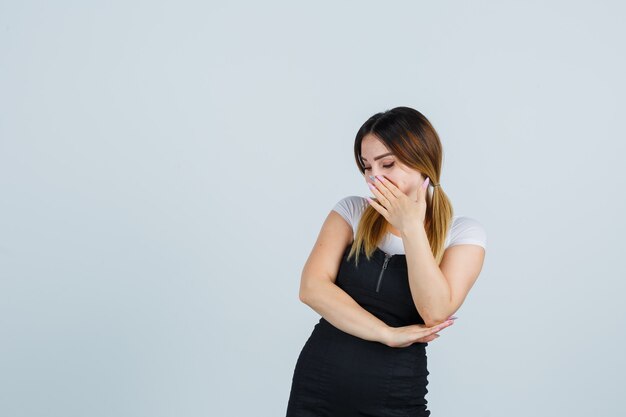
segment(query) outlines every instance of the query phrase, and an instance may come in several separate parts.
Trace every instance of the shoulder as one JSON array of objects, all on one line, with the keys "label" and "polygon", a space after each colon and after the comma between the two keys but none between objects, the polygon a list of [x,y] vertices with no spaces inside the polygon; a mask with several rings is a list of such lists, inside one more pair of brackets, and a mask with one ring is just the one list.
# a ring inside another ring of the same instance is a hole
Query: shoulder
[{"label": "shoulder", "polygon": [[366,198],[361,196],[352,195],[344,197],[338,201],[335,205],[335,207],[341,207],[346,208],[352,211],[360,210],[367,206],[367,202]]},{"label": "shoulder", "polygon": [[482,223],[473,217],[465,216],[453,216],[451,228],[450,229],[446,241],[446,247],[447,247],[459,244],[475,244],[481,246],[486,249],[487,240],[486,231]]},{"label": "shoulder", "polygon": [[344,197],[335,203],[332,209],[340,214],[353,228],[358,219],[367,206],[368,203],[365,197],[354,195]]}]

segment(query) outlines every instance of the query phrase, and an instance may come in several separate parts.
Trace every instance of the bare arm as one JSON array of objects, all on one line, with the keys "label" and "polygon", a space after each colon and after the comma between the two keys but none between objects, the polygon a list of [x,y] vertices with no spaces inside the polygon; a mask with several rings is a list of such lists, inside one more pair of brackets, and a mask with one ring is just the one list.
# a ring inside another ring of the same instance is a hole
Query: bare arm
[{"label": "bare arm", "polygon": [[424,219],[426,206],[426,193],[427,179],[418,190],[417,200],[410,198],[392,182],[380,175],[370,187],[378,200],[368,199],[370,205],[385,217],[389,223],[398,225],[405,250],[410,290],[416,308],[427,326],[434,326],[442,322],[460,307],[479,274],[484,260],[485,252],[484,248],[477,244],[458,244],[446,249],[439,266],[433,255],[423,221],[419,222],[414,219]]},{"label": "bare arm", "polygon": [[351,226],[336,212],[331,210],[325,221],[312,251],[303,269],[299,295],[301,301],[308,305],[335,327],[347,333],[365,340],[376,341],[392,347],[404,347],[416,342],[429,342],[440,336],[437,332],[452,324],[452,319],[436,326],[428,327],[417,324],[399,327],[391,327],[359,305],[351,296],[335,284],[336,277],[345,249],[353,241],[353,234]]},{"label": "bare arm", "polygon": [[432,326],[442,322],[449,316],[459,309],[476,280],[482,268],[485,255],[485,249],[479,245],[469,244],[456,245],[445,250],[441,263],[437,265],[432,253],[425,230],[421,224],[410,230],[402,232],[402,237],[407,257],[407,264],[411,291],[414,302],[420,314],[428,326]]},{"label": "bare arm", "polygon": [[336,212],[331,210],[324,223],[314,246],[304,267],[302,272],[299,296],[301,301],[309,306],[335,327],[345,332],[363,339],[385,343],[389,326],[359,305],[353,298],[335,284],[336,277],[345,248],[353,241],[353,232],[351,226]]}]

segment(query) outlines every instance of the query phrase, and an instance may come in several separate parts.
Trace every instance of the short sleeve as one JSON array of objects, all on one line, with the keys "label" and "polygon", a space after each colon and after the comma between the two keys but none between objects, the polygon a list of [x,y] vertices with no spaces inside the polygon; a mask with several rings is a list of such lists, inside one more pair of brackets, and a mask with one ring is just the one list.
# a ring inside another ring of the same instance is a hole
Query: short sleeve
[{"label": "short sleeve", "polygon": [[473,218],[465,216],[454,217],[453,225],[450,230],[447,247],[448,247],[460,244],[473,244],[481,246],[486,249],[487,240],[485,228],[483,226],[480,222]]},{"label": "short sleeve", "polygon": [[360,216],[365,208],[366,199],[360,196],[348,196],[343,198],[336,203],[332,209],[341,215],[352,227],[353,231],[356,230]]}]

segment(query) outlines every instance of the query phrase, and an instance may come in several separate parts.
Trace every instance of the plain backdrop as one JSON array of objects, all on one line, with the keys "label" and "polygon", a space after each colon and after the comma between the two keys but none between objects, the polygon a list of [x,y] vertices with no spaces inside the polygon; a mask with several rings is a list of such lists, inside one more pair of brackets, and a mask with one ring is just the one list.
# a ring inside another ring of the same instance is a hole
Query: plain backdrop
[{"label": "plain backdrop", "polygon": [[441,183],[459,215],[472,216],[483,224],[489,237],[485,264],[454,325],[428,346],[429,369],[428,404],[433,416],[622,416],[625,378],[624,252],[626,63],[622,1],[318,1],[314,2],[66,1],[1,1],[0,6],[0,415],[8,417],[110,417],[284,416],[295,362],[319,315],[298,300],[300,274],[325,217],[337,201],[347,195],[371,195],[355,164],[352,150],[355,132],[372,114],[398,106],[415,107],[429,118],[440,135],[445,152]]}]

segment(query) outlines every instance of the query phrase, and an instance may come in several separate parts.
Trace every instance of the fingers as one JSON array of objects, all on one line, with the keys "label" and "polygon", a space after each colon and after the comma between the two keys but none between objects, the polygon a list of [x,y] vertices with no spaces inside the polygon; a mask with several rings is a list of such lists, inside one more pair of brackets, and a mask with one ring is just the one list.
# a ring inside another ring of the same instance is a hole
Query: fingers
[{"label": "fingers", "polygon": [[444,322],[434,327],[438,328],[440,330],[450,326],[450,325],[454,324],[454,320],[456,319],[449,319]]},{"label": "fingers", "polygon": [[413,338],[413,342],[426,342],[431,341],[436,339],[441,336],[436,333],[453,324],[454,321],[451,319],[439,324],[428,328],[420,328],[414,333]]},{"label": "fingers", "polygon": [[380,205],[384,207],[388,207],[389,203],[388,199],[378,190],[376,186],[375,186],[370,183],[368,183],[368,185],[372,192],[377,198],[379,202]]},{"label": "fingers", "polygon": [[453,324],[456,317],[452,316],[450,317],[455,317],[444,322],[431,327],[426,327],[422,324],[416,324],[397,328],[393,328],[393,337],[389,338],[392,341],[385,343],[389,346],[394,347],[405,347],[417,342],[426,343],[437,339],[441,336],[436,333]]},{"label": "fingers", "polygon": [[375,177],[378,181],[375,183],[379,186],[382,186],[381,189],[382,192],[385,193],[387,192],[395,197],[400,197],[401,190],[400,190],[389,180],[382,175],[378,175]]},{"label": "fingers", "polygon": [[388,214],[386,208],[379,203],[379,202],[372,199],[368,197],[366,197],[367,200],[370,205],[380,213],[388,220]]},{"label": "fingers", "polygon": [[441,336],[436,333],[453,324],[455,320],[451,319],[445,322],[435,326],[428,328],[422,329],[418,332],[419,338],[415,339],[415,342],[427,343],[431,341],[435,340]]},{"label": "fingers", "polygon": [[454,323],[454,319],[449,319],[449,320],[429,328],[429,329],[431,332],[432,333],[436,333],[448,327]]},{"label": "fingers", "polygon": [[427,343],[432,341],[435,340],[441,336],[437,334],[432,334],[432,335],[421,338],[416,340],[416,342]]},{"label": "fingers", "polygon": [[393,184],[388,180],[381,175],[375,176],[369,176],[373,183],[367,183],[374,193],[378,192],[377,197],[382,200],[383,205],[388,206],[388,202],[390,202],[398,197],[390,188]]}]

